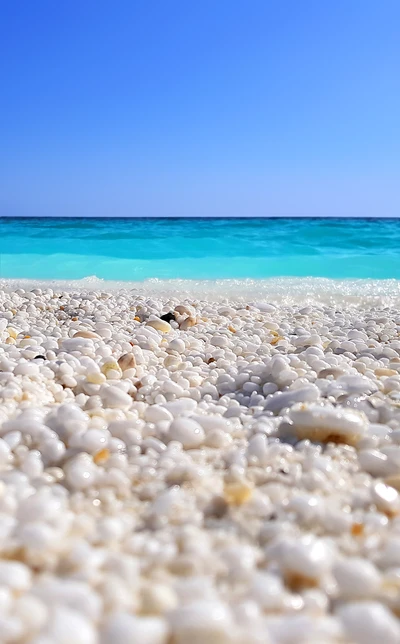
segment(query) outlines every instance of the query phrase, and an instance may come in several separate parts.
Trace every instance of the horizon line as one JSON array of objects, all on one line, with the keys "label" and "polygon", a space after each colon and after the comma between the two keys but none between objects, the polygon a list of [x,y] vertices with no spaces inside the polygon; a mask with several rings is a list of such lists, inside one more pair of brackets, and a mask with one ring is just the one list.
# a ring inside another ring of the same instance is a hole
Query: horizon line
[{"label": "horizon line", "polygon": [[395,220],[400,219],[400,215],[342,215],[231,215],[227,216],[221,215],[198,215],[194,216],[188,215],[96,215],[4,215],[0,214],[0,219],[44,219],[48,220],[67,219],[102,219],[113,220],[124,219],[128,220],[147,219],[169,220],[184,219],[191,220],[208,219],[213,220],[230,219],[234,219],[238,220],[243,219],[337,219],[347,220],[354,219],[366,219],[373,220],[382,219]]}]

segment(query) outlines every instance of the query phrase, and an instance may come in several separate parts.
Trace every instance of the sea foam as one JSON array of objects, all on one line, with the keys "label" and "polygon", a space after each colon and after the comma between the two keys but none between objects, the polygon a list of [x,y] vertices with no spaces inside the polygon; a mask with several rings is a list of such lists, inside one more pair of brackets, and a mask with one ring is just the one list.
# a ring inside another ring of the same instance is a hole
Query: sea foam
[{"label": "sea foam", "polygon": [[173,279],[163,280],[155,278],[141,281],[104,280],[93,275],[77,280],[46,280],[0,279],[0,288],[9,291],[17,289],[50,288],[56,290],[81,293],[87,291],[107,291],[128,293],[145,296],[193,297],[206,301],[224,302],[229,300],[242,301],[265,301],[288,305],[298,303],[310,304],[315,303],[343,306],[361,306],[398,307],[400,303],[400,280],[377,280],[359,279],[337,280],[317,277],[303,278],[235,279],[207,280],[195,280]]}]

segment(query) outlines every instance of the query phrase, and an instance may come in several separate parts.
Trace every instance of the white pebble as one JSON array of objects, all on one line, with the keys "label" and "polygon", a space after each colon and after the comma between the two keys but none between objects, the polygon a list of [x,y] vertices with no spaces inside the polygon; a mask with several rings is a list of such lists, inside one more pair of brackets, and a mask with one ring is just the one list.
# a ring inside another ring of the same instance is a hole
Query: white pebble
[{"label": "white pebble", "polygon": [[83,490],[93,485],[96,479],[96,471],[97,469],[92,460],[88,455],[83,453],[68,461],[65,467],[66,480],[73,490]]},{"label": "white pebble", "polygon": [[126,409],[130,407],[132,403],[132,398],[126,393],[120,389],[112,385],[108,386],[104,386],[100,393],[103,403],[105,407],[116,408],[121,408]]},{"label": "white pebble", "polygon": [[333,566],[333,573],[339,586],[340,597],[355,599],[369,598],[378,592],[381,582],[381,576],[375,566],[370,562],[364,559],[354,557],[340,560]]},{"label": "white pebble", "polygon": [[363,602],[355,602],[344,605],[338,609],[337,613],[342,622],[348,637],[356,644],[376,644],[380,642],[387,644],[398,644],[400,641],[400,623],[383,604],[376,602],[367,601]]},{"label": "white pebble", "polygon": [[0,561],[0,586],[4,586],[10,588],[15,592],[26,591],[31,586],[31,578],[32,577],[30,569],[22,563],[9,561]]},{"label": "white pebble", "polygon": [[170,621],[172,631],[173,641],[177,644],[185,644],[188,642],[193,642],[193,644],[200,644],[205,641],[208,644],[227,644],[232,641],[231,637],[233,626],[232,618],[228,609],[222,603],[206,601],[197,601],[185,606],[179,608],[171,614]]},{"label": "white pebble", "polygon": [[203,443],[205,436],[203,428],[195,421],[189,418],[176,418],[171,424],[169,428],[168,435],[169,440],[179,441],[183,445],[184,449],[192,449],[198,447]]},{"label": "white pebble", "polygon": [[289,413],[290,420],[293,422],[296,434],[301,439],[307,438],[318,441],[328,441],[341,442],[351,444],[356,444],[364,435],[368,426],[368,420],[364,414],[356,410],[336,408],[328,406],[322,406],[314,404],[299,404],[292,407]]},{"label": "white pebble", "polygon": [[101,642],[105,644],[167,644],[168,638],[168,629],[165,621],[157,617],[145,617],[135,616],[124,613],[114,615],[108,619],[106,625],[103,630]]}]

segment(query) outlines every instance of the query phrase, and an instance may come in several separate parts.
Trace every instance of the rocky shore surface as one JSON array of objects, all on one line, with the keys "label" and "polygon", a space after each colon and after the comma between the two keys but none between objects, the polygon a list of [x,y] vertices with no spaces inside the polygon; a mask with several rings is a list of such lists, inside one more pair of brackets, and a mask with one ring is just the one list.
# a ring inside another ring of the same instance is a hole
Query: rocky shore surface
[{"label": "rocky shore surface", "polygon": [[0,289],[0,631],[3,644],[377,644],[400,644],[400,310],[389,306],[316,303],[310,306],[239,300],[211,301],[120,292]]}]

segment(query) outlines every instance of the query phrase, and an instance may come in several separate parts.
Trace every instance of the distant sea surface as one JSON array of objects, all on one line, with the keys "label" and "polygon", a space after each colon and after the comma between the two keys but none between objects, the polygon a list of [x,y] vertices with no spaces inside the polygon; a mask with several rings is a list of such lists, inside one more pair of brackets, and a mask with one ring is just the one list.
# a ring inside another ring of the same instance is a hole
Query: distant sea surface
[{"label": "distant sea surface", "polygon": [[42,280],[79,280],[93,276],[106,280],[134,282],[155,278],[162,280],[179,280],[262,279],[276,277],[305,277],[385,279],[400,279],[400,219],[305,219],[301,218],[245,219],[178,218],[172,219],[134,218],[130,219],[62,218],[0,218],[0,277]]}]

